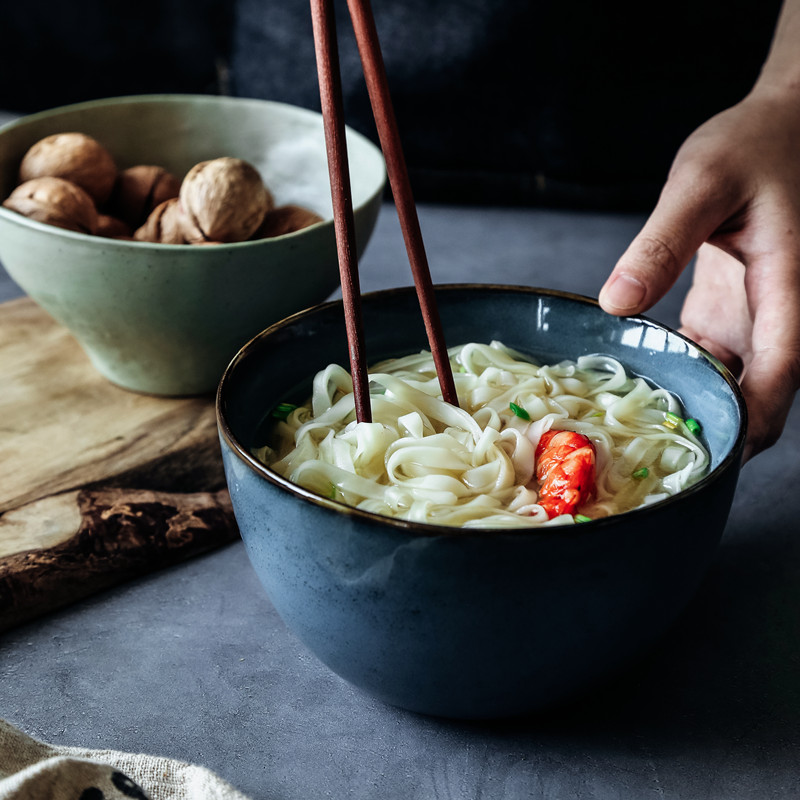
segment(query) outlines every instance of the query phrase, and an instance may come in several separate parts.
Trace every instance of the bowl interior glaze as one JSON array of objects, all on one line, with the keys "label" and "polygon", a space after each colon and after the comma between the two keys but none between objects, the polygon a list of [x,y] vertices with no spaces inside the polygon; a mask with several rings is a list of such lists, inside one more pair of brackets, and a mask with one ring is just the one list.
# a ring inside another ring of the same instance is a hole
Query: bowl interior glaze
[{"label": "bowl interior glaze", "polygon": [[[522,287],[485,286],[437,286],[439,311],[448,346],[495,339],[534,358],[540,363],[551,363],[599,352],[617,357],[632,372],[677,394],[689,415],[703,422],[703,431],[711,451],[712,471],[735,449],[744,424],[745,411],[739,388],[729,372],[712,356],[681,335],[645,317],[615,317],[602,312],[595,300],[565,293]],[[311,309],[262,333],[240,353],[225,379],[242,391],[249,391],[251,378],[241,363],[257,352],[257,360],[281,362],[280,377],[259,403],[237,405],[237,433],[248,441],[273,402],[306,400],[310,395],[311,380],[315,372],[331,363],[349,364],[341,303],[335,302]],[[400,289],[368,294],[361,301],[369,363],[428,349],[428,342],[412,289]]]}]

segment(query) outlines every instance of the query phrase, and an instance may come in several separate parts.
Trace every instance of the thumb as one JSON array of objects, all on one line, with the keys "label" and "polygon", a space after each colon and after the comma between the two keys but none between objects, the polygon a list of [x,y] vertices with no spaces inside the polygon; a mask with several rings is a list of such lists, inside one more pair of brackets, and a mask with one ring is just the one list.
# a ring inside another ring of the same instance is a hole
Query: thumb
[{"label": "thumb", "polygon": [[703,242],[707,240],[728,213],[728,209],[721,209],[713,199],[712,186],[705,190],[689,186],[677,175],[667,181],[657,205],[642,229],[618,261],[600,292],[599,301],[602,308],[609,313],[617,315],[637,314],[646,311],[667,293]]}]

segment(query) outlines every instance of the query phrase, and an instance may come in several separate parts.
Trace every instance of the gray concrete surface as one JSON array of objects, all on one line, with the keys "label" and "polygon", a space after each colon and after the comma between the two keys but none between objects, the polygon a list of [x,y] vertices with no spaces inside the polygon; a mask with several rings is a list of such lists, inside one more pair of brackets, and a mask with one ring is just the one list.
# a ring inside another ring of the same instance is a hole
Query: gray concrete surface
[{"label": "gray concrete surface", "polygon": [[[543,715],[511,721],[475,724],[425,718],[387,707],[355,690],[327,670],[287,632],[273,610],[238,543],[179,566],[121,586],[0,637],[0,715],[37,737],[57,743],[153,753],[204,764],[252,797],[285,800],[316,798],[575,800],[761,800],[800,797],[800,502],[796,488],[800,479],[800,406],[796,401],[782,442],[745,467],[729,523],[714,566],[687,612],[649,655],[590,696]],[[641,217],[528,210],[422,207],[420,214],[434,280],[524,283],[596,294],[608,270],[642,222]],[[363,291],[411,282],[394,210],[387,205],[361,266]],[[650,315],[676,325],[683,283]],[[20,293],[5,275],[0,282],[1,299]]]}]

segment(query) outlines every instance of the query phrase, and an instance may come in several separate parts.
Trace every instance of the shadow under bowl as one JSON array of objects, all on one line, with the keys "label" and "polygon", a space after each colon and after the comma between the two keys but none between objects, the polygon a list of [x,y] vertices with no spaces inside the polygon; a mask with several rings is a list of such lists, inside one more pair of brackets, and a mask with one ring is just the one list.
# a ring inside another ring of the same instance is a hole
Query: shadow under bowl
[{"label": "shadow under bowl", "polygon": [[[159,164],[181,178],[197,162],[223,156],[241,157],[257,167],[279,206],[291,202],[318,212],[326,221],[302,230],[270,239],[201,246],[158,244],[111,239],[74,232],[41,223],[0,207],[0,262],[23,290],[75,336],[96,368],[109,380],[128,389],[160,395],[180,395],[213,392],[226,365],[241,346],[265,327],[295,312],[325,300],[339,285],[339,270],[332,216],[329,176],[321,115],[298,107],[267,101],[214,96],[159,95],[105,99],[72,105],[23,117],[0,128],[0,194],[4,199],[16,185],[18,166],[26,150],[41,138],[57,132],[78,131],[94,136],[110,150],[120,169],[139,164]],[[347,130],[357,250],[361,255],[372,233],[381,205],[386,175],[381,151],[356,131]]]},{"label": "shadow under bowl", "polygon": [[[708,475],[683,493],[648,507],[574,526],[508,531],[452,528],[405,522],[355,510],[295,486],[253,458],[251,448],[263,445],[265,418],[277,403],[306,401],[313,374],[330,363],[349,364],[341,303],[327,303],[278,323],[249,342],[228,366],[217,393],[217,413],[224,463],[234,510],[249,557],[272,603],[290,630],[323,662],[350,683],[388,703],[417,712],[457,718],[489,718],[530,713],[566,699],[604,679],[649,647],[685,608],[709,566],[726,523],[738,478],[746,425],[745,406],[737,384],[721,364],[684,337],[648,319],[609,317],[589,298],[532,288],[471,285],[437,287],[437,301],[448,346],[498,340],[547,364],[599,352],[618,358],[630,370],[679,395],[688,414],[701,420],[712,460]],[[366,349],[371,362],[428,348],[414,290],[402,289],[369,294],[362,299]]]}]

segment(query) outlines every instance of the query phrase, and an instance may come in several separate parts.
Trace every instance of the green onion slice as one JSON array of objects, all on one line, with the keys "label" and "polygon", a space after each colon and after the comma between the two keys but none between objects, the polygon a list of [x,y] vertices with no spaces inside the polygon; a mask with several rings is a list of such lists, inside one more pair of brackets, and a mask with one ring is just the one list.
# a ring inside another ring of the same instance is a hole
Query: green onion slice
[{"label": "green onion slice", "polygon": [[592,518],[581,514],[577,514],[573,516],[576,523],[580,523],[592,521]]},{"label": "green onion slice", "polygon": [[695,419],[689,418],[685,420],[686,428],[693,434],[698,435],[701,431],[701,426]]},{"label": "green onion slice", "polygon": [[277,419],[286,420],[293,410],[297,409],[296,405],[289,403],[279,403],[272,412],[272,416]]},{"label": "green onion slice", "polygon": [[511,411],[517,416],[524,420],[530,420],[530,416],[527,411],[523,408],[512,402],[509,405]]},{"label": "green onion slice", "polygon": [[666,427],[670,429],[675,429],[682,421],[680,417],[675,414],[671,412],[665,412],[665,418],[663,424]]},{"label": "green onion slice", "polygon": [[640,480],[645,478],[649,476],[649,471],[647,467],[643,467],[636,470],[632,473],[632,478]]}]

